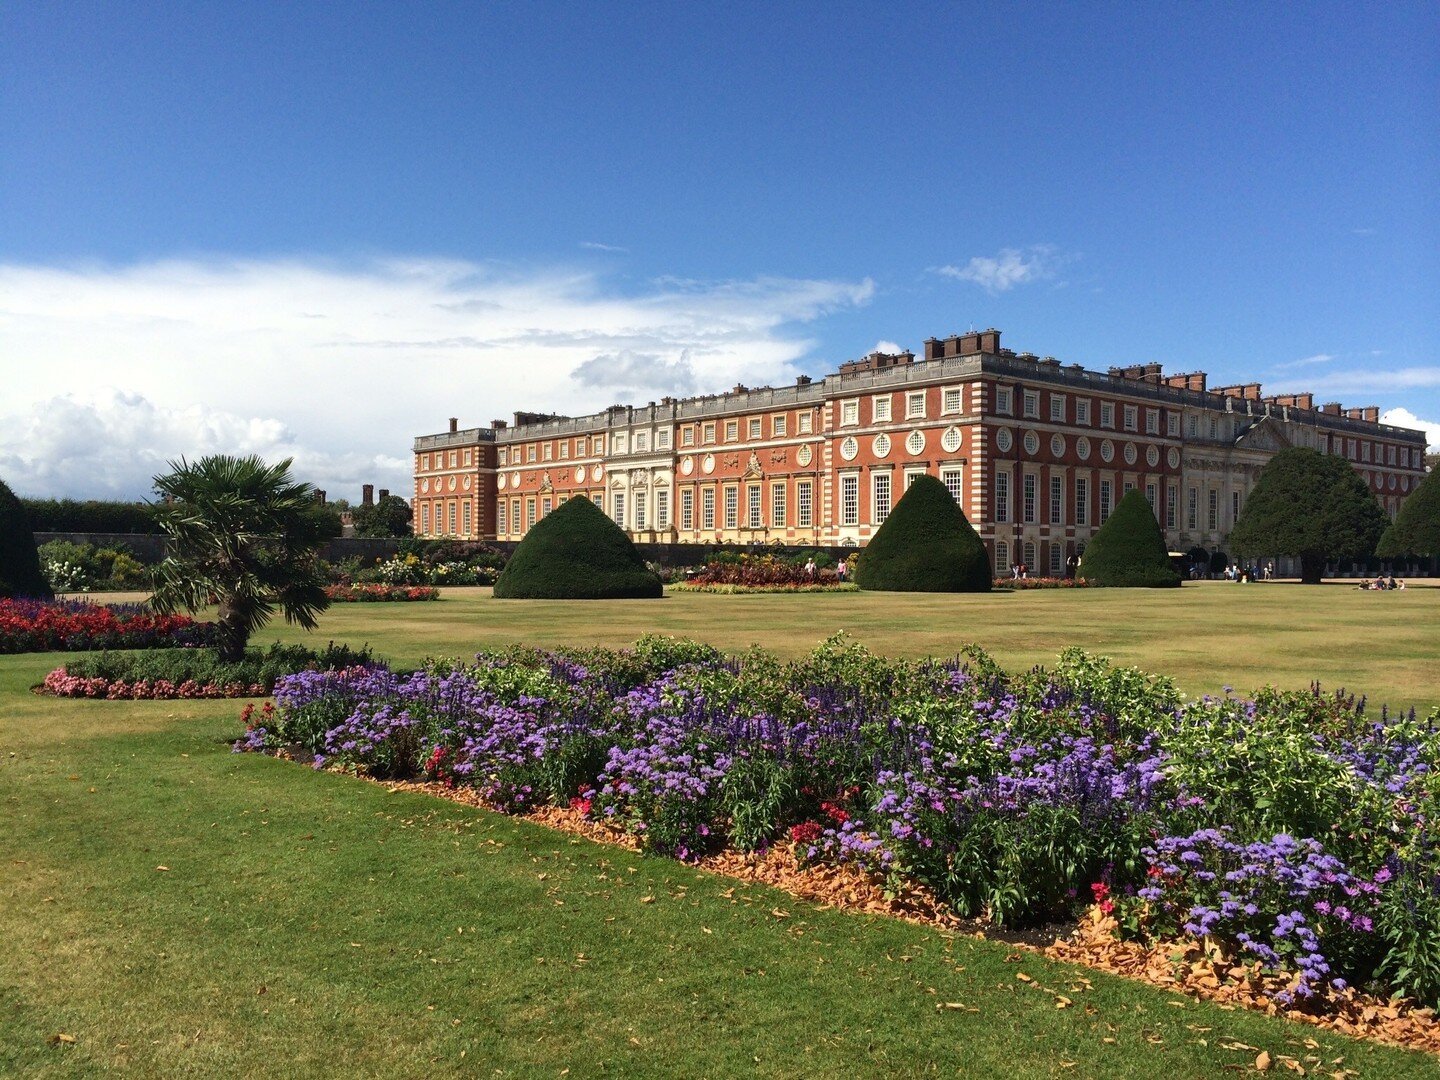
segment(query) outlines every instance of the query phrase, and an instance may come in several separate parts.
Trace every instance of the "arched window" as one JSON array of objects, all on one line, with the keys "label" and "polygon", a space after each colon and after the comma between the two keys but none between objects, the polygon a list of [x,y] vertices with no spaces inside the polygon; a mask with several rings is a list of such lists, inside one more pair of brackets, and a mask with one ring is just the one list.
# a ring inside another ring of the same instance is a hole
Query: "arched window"
[{"label": "arched window", "polygon": [[1009,544],[1004,541],[996,541],[995,548],[995,576],[1000,577],[1009,576],[1010,572]]}]

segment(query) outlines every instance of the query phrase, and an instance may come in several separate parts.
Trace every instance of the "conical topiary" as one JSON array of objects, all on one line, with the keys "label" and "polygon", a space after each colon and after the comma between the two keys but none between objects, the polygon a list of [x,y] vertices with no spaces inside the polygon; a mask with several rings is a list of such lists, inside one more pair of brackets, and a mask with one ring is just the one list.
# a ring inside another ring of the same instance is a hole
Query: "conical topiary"
[{"label": "conical topiary", "polygon": [[927,475],[916,478],[860,555],[855,566],[855,581],[862,589],[880,591],[945,592],[985,592],[991,589],[992,579],[988,556],[982,542],[948,489],[937,479]]},{"label": "conical topiary", "polygon": [[1091,540],[1084,553],[1077,574],[1092,585],[1119,587],[1175,587],[1181,584],[1181,576],[1170,563],[1165,540],[1148,499],[1136,488],[1124,496],[1109,518]]},{"label": "conical topiary", "polygon": [[33,532],[24,508],[8,486],[0,480],[0,597],[25,597],[51,599],[54,593],[42,575]]},{"label": "conical topiary", "polygon": [[1424,478],[1418,487],[1407,496],[1394,520],[1383,533],[1376,550],[1380,556],[1388,558],[1405,555],[1428,556],[1440,555],[1440,469],[1434,469]]},{"label": "conical topiary", "polygon": [[664,593],[659,577],[647,569],[637,549],[620,527],[584,496],[572,497],[536,523],[521,541],[494,585],[495,598],[591,599],[658,598]]}]

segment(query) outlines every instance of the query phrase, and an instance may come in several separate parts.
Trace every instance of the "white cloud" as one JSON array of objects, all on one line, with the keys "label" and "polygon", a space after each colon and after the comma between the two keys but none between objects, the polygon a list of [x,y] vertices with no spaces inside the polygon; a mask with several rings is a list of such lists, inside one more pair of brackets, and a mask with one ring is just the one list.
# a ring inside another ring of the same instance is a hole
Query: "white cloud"
[{"label": "white cloud", "polygon": [[1426,431],[1430,453],[1440,453],[1440,421],[1423,420],[1405,408],[1395,408],[1383,412],[1380,417],[1381,422],[1385,424]]},{"label": "white cloud", "polygon": [[1275,365],[1274,370],[1284,370],[1321,365],[1330,363],[1337,359],[1335,355],[1322,353]]},{"label": "white cloud", "polygon": [[600,251],[610,253],[628,253],[629,249],[625,247],[607,244],[595,241],[582,241],[579,246],[584,249]]},{"label": "white cloud", "polygon": [[1329,393],[1371,396],[1440,387],[1440,365],[1379,370],[1356,368],[1321,376],[1311,381],[1311,385],[1317,390]]},{"label": "white cloud", "polygon": [[623,293],[593,273],[562,269],[522,270],[465,262],[410,257],[351,267],[318,260],[175,260],[124,267],[0,265],[0,367],[6,394],[0,408],[0,474],[22,495],[138,497],[167,460],[221,450],[296,457],[296,475],[351,499],[364,481],[407,492],[411,438],[443,430],[449,415],[475,427],[518,409],[581,413],[623,400],[791,381],[812,345],[801,324],[869,301],[872,283],[767,278],[738,282],[658,281],[635,293]]},{"label": "white cloud", "polygon": [[877,342],[871,351],[882,353],[889,355],[896,355],[905,351],[901,345],[889,340],[882,339]]},{"label": "white cloud", "polygon": [[1034,245],[1026,249],[1004,248],[994,257],[973,256],[963,267],[949,265],[936,268],[935,272],[941,275],[977,284],[992,294],[1008,291],[1018,285],[1054,278],[1060,268],[1069,260],[1050,245]]}]

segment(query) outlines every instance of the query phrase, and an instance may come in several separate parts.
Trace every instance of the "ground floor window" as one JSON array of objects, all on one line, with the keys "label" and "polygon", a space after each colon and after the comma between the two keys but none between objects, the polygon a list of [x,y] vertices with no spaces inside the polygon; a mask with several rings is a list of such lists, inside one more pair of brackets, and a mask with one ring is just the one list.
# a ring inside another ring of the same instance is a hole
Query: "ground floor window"
[{"label": "ground floor window", "polygon": [[802,481],[797,484],[797,526],[804,528],[811,527],[813,518],[813,486],[811,481]]},{"label": "ground floor window", "polygon": [[694,492],[690,489],[685,489],[680,492],[680,528],[685,531],[691,531],[694,527]]},{"label": "ground floor window", "polygon": [[888,516],[891,508],[891,475],[887,472],[875,472],[872,478],[873,487],[872,504],[872,522],[877,525],[882,524]]},{"label": "ground floor window", "polygon": [[840,477],[841,503],[841,524],[847,526],[857,525],[859,521],[859,513],[858,496],[859,480],[858,476],[852,474]]},{"label": "ground floor window", "polygon": [[962,502],[963,486],[963,470],[958,468],[950,468],[941,470],[941,479],[952,498],[958,503]]},{"label": "ground floor window", "polygon": [[1010,568],[1009,545],[1004,541],[997,541],[995,545],[995,577],[1009,576]]}]

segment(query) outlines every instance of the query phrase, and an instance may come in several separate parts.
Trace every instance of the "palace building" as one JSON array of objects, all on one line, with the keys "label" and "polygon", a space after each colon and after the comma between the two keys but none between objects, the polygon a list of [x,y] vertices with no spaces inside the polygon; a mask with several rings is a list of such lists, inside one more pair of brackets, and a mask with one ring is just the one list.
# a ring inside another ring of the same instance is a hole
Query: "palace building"
[{"label": "palace building", "polygon": [[589,497],[639,542],[864,546],[914,476],[929,473],[944,482],[984,540],[999,572],[1022,561],[1041,574],[1060,574],[1127,491],[1144,490],[1173,550],[1222,549],[1262,466],[1281,448],[1297,445],[1347,457],[1391,515],[1425,474],[1425,434],[1379,423],[1378,409],[1314,403],[1312,394],[1263,395],[1259,383],[1209,388],[1205,372],[1164,375],[1159,363],[1097,371],[1003,348],[994,329],[924,342],[924,356],[876,353],[844,364],[832,375],[779,388],[737,386],[729,393],[624,406],[581,417],[520,412],[484,427],[463,429],[452,418],[447,432],[415,438],[414,527],[418,536],[519,540],[538,519],[569,497]]}]

